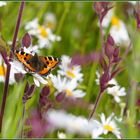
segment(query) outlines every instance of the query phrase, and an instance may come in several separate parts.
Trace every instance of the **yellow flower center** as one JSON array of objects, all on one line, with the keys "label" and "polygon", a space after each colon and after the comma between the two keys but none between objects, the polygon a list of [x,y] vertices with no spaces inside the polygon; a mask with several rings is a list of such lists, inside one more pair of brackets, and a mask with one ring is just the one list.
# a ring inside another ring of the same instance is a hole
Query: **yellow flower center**
[{"label": "yellow flower center", "polygon": [[68,77],[73,78],[75,78],[75,74],[71,71],[69,69],[66,73]]},{"label": "yellow flower center", "polygon": [[52,29],[56,26],[51,22],[48,22],[47,25],[47,27]]},{"label": "yellow flower center", "polygon": [[113,127],[107,124],[105,126],[104,124],[104,129],[110,131],[111,132],[115,129]]},{"label": "yellow flower center", "polygon": [[72,96],[73,95],[71,91],[68,89],[66,91],[66,95],[68,96]]},{"label": "yellow flower center", "polygon": [[4,76],[5,74],[5,68],[2,66],[0,66],[0,76]]},{"label": "yellow flower center", "polygon": [[113,16],[111,21],[112,25],[116,25],[119,29],[120,27],[120,21],[117,17]]},{"label": "yellow flower center", "polygon": [[45,28],[46,27],[40,26],[39,27],[40,35],[45,38],[46,36],[47,38],[48,34]]}]

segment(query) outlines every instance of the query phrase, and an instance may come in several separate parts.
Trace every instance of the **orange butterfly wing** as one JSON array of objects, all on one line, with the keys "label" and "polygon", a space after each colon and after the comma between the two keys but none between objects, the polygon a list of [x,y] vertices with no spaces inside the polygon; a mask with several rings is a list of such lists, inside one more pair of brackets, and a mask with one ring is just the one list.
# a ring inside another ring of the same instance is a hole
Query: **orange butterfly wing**
[{"label": "orange butterfly wing", "polygon": [[[42,68],[40,71],[38,71],[37,73],[41,75],[45,75],[49,74],[50,71],[57,66],[57,64],[61,61],[57,58],[49,56],[47,57],[41,56],[39,56],[39,61],[44,64],[43,70]],[[28,60],[31,60],[34,56],[30,54],[26,53],[25,52],[16,50],[15,53],[15,54],[19,61],[23,63],[25,66],[26,67],[31,71],[34,72],[36,72],[36,70],[36,69],[32,67],[32,63]]]},{"label": "orange butterfly wing", "polygon": [[28,64],[28,60],[30,60],[33,56],[31,54],[25,53],[26,52],[16,50],[15,53],[15,54],[19,61],[23,63],[25,66],[26,67],[33,72],[37,71],[32,67],[31,66],[29,62]]},{"label": "orange butterfly wing", "polygon": [[39,56],[39,59],[45,64],[44,69],[39,72],[39,74],[44,75],[48,74],[51,70],[57,66],[58,63],[59,65],[59,61],[60,62],[58,58],[53,57],[49,56],[47,57]]}]

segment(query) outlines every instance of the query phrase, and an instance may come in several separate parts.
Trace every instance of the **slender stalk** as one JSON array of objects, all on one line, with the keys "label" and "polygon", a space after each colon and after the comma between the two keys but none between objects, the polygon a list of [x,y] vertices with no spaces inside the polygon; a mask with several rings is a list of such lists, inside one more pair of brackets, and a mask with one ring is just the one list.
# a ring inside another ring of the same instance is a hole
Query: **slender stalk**
[{"label": "slender stalk", "polygon": [[[10,75],[11,65],[8,64],[7,67],[6,78],[4,88],[3,98],[2,103],[0,114],[0,133],[2,129],[2,124],[4,113],[6,101],[7,95],[8,94],[9,80]],[[13,50],[14,52],[17,37],[20,25],[22,14],[24,6],[24,3],[26,2],[22,1],[19,9],[19,12],[16,25],[14,34],[13,39],[12,46],[12,50],[10,54],[10,60],[13,56]]]},{"label": "slender stalk", "polygon": [[95,112],[99,102],[102,94],[103,94],[103,92],[99,92],[98,97],[96,99],[94,107],[92,112],[91,113],[89,117],[89,121],[90,120],[92,116],[93,116]]},{"label": "slender stalk", "polygon": [[[22,120],[23,124],[24,123],[24,119],[25,111],[25,103],[23,103],[23,107]],[[22,139],[23,137],[23,128],[24,126],[22,124],[21,136]]]},{"label": "slender stalk", "polygon": [[19,12],[16,25],[14,34],[12,44],[12,50],[10,54],[10,58],[12,58],[12,55],[14,51],[16,43],[16,41],[19,29],[21,21],[23,11],[25,2],[24,1],[24,0],[21,2],[21,4],[19,10]]},{"label": "slender stalk", "polygon": [[7,66],[10,65],[8,59],[7,60],[7,55],[5,51],[3,52],[1,52],[1,56],[2,56],[4,61]]},{"label": "slender stalk", "polygon": [[99,20],[100,33],[101,39],[102,50],[102,54],[104,54],[104,36],[103,32],[102,21]]},{"label": "slender stalk", "polygon": [[[102,51],[102,55],[104,55],[104,48],[105,50],[104,45],[104,36],[103,31],[102,22],[99,17],[99,21],[100,33],[101,39]],[[103,92],[103,91],[100,90],[100,91],[97,98],[96,99],[95,104],[93,110],[90,115],[89,117],[89,121],[91,118],[94,114],[96,110],[98,104],[100,100],[101,96]]]}]

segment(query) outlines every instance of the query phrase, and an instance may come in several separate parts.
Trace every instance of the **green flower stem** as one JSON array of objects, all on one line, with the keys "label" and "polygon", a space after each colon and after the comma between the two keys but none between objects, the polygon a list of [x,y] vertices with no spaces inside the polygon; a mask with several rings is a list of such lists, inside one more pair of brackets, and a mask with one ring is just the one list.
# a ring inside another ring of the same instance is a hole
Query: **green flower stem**
[{"label": "green flower stem", "polygon": [[95,79],[95,75],[97,66],[97,64],[93,64],[90,71],[90,77],[89,78],[87,91],[86,94],[87,92],[86,96],[86,100],[90,101],[88,100],[91,98],[91,94],[93,87],[93,83]]},{"label": "green flower stem", "polygon": [[94,107],[89,117],[89,121],[93,115],[94,116],[96,109],[101,98],[101,96],[103,93],[104,92],[99,92],[98,96],[97,97],[95,102]]},{"label": "green flower stem", "polygon": [[[7,65],[6,80],[5,79],[4,91],[3,96],[1,109],[0,114],[0,133],[2,130],[2,124],[4,113],[6,101],[7,95],[8,94],[9,82],[10,75],[11,65]],[[24,1],[22,1],[20,6],[19,11],[18,17],[15,30],[13,38],[12,46],[12,50],[10,54],[10,59],[13,58],[13,50],[14,52],[17,37],[20,25],[22,14],[24,6]]]},{"label": "green flower stem", "polygon": [[[64,11],[62,15],[58,24],[58,26],[56,31],[56,35],[59,35],[62,28],[65,20],[69,11],[71,4],[72,3],[66,2],[68,3],[64,3]],[[49,49],[49,54],[52,54],[53,52],[53,48]],[[54,45],[55,47],[55,44],[58,42],[55,42]]]}]

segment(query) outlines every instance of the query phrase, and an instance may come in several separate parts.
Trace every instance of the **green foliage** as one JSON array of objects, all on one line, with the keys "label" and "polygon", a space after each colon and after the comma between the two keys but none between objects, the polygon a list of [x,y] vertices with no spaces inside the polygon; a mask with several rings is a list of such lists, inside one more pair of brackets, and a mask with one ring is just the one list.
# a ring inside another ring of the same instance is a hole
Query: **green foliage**
[{"label": "green foliage", "polygon": [[[60,57],[64,54],[72,56],[78,52],[83,55],[87,55],[91,52],[101,50],[100,34],[98,25],[98,18],[95,12],[92,8],[92,2],[26,2],[25,8],[23,12],[21,27],[18,36],[19,41],[26,32],[24,28],[26,24],[30,21],[35,18],[39,18],[39,22],[43,24],[43,18],[47,12],[51,12],[55,14],[57,19],[57,23],[54,32],[63,39],[59,42],[55,42],[50,49],[42,49],[39,53],[43,55],[50,55]],[[131,41],[135,43],[131,51],[127,56],[122,64],[126,69],[117,77],[118,83],[126,88],[127,93],[129,93],[128,99],[123,99],[123,101],[128,103],[126,115],[122,118],[127,120],[125,123],[119,124],[122,133],[125,138],[137,138],[139,135],[136,128],[134,130],[133,125],[139,121],[140,114],[139,116],[140,109],[136,107],[135,103],[139,93],[135,90],[137,89],[132,86],[132,81],[139,82],[140,80],[140,66],[139,62],[140,58],[139,51],[140,53],[140,37],[138,31],[135,38]],[[22,118],[23,109],[22,98],[26,82],[28,81],[33,82],[29,78],[25,78],[23,81],[10,86],[7,99],[3,123],[3,127],[1,135],[2,138],[16,138],[20,137],[20,133],[24,120],[31,115],[31,110],[38,107],[39,94],[41,90],[42,86],[37,89],[34,94],[32,98],[27,103],[25,109],[25,116],[26,117]],[[8,41],[12,41],[14,31],[17,18],[18,11],[20,3],[18,2],[7,2],[8,4],[4,7],[0,7],[0,27],[1,35]],[[78,87],[85,91],[87,95],[82,99],[89,103],[94,103],[96,98],[98,94],[99,88],[95,82],[96,76],[95,72],[99,69],[99,64],[93,62],[82,67],[82,71],[84,75],[84,79],[83,83]],[[114,101],[112,96],[110,96],[105,92],[102,97],[99,103],[95,116],[98,117],[98,113],[99,114],[103,112],[107,115],[110,115],[113,111],[117,117],[120,115],[120,106]],[[88,116],[91,110],[89,109],[85,110],[79,107],[75,108],[75,105],[68,110],[76,115],[80,115],[84,116],[88,118]],[[127,28],[130,32],[129,34],[133,36],[133,29],[135,28],[134,19],[130,18],[126,23]],[[126,20],[126,17],[122,10],[124,3],[121,3],[120,7],[120,3],[116,3],[117,7],[117,13],[122,19]],[[4,87],[4,83],[0,83],[0,104],[2,101],[2,96]],[[52,87],[51,92],[51,98],[54,99],[54,91]],[[55,132],[46,136],[57,137]],[[59,105],[55,108],[61,109]],[[30,129],[28,126],[23,129]],[[0,40],[0,45],[4,43]],[[69,136],[72,137],[81,137],[79,136]],[[123,48],[120,53],[123,54]]]}]

